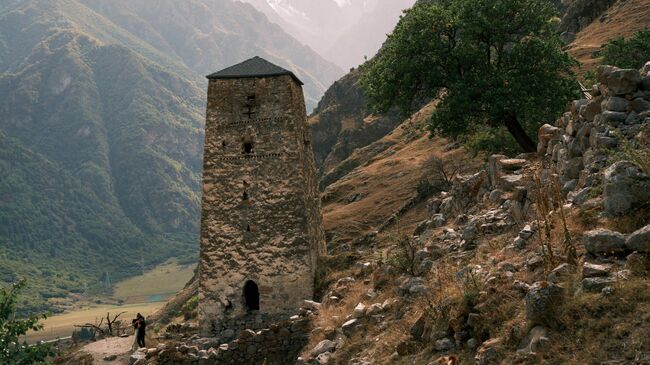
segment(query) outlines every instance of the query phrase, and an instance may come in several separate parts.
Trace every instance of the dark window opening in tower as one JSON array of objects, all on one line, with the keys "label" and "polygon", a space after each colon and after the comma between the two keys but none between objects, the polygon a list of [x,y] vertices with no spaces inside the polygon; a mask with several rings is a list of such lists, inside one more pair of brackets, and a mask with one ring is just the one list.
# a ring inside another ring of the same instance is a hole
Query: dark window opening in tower
[{"label": "dark window opening in tower", "polygon": [[244,191],[242,196],[242,200],[244,201],[248,201],[249,200],[249,196],[247,192],[245,191]]},{"label": "dark window opening in tower", "polygon": [[256,96],[253,94],[247,96],[245,104],[246,110],[244,114],[248,116],[248,119],[252,119],[256,112],[255,113]]},{"label": "dark window opening in tower", "polygon": [[253,143],[251,142],[245,142],[243,145],[243,153],[247,154],[251,154],[253,151]]},{"label": "dark window opening in tower", "polygon": [[248,311],[252,311],[259,310],[260,306],[259,305],[259,290],[257,284],[253,281],[250,280],[245,283],[244,288],[244,299],[246,308]]},{"label": "dark window opening in tower", "polygon": [[222,141],[222,147],[226,147],[227,145],[226,141],[224,141],[226,140]]},{"label": "dark window opening in tower", "polygon": [[248,226],[247,224],[246,229],[247,232],[251,232],[251,228],[249,224]]}]

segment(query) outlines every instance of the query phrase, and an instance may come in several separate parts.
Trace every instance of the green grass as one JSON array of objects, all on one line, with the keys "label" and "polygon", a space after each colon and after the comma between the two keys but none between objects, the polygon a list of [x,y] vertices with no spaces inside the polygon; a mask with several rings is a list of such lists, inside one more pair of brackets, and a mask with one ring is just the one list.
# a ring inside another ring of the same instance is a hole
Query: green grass
[{"label": "green grass", "polygon": [[[135,317],[135,314],[140,313],[146,317],[163,307],[167,299],[181,290],[194,274],[194,265],[181,265],[174,259],[158,266],[142,275],[127,279],[116,284],[110,299],[118,301],[125,301],[125,305],[97,304],[79,304],[73,309],[62,314],[50,317],[42,322],[45,327],[43,331],[29,333],[26,339],[30,342],[53,339],[70,336],[76,324],[93,323],[110,312],[111,316],[124,311],[128,312],[119,317],[128,324],[131,318]],[[95,299],[106,299],[98,295]]]},{"label": "green grass", "polygon": [[111,317],[121,312],[127,311],[119,317],[128,325],[138,312],[146,317],[151,315],[157,310],[164,306],[164,302],[156,302],[154,303],[140,303],[121,306],[99,305],[84,308],[66,313],[61,315],[53,316],[41,322],[45,325],[43,331],[28,333],[26,339],[28,343],[32,343],[43,340],[46,341],[70,336],[75,329],[74,326],[86,323],[95,323],[95,320],[99,321],[99,318],[105,317],[107,313],[111,313]]},{"label": "green grass", "polygon": [[181,266],[175,260],[161,265],[148,272],[143,275],[131,278],[121,282],[116,285],[112,297],[118,300],[122,300],[127,303],[136,303],[144,301],[151,297],[158,296],[164,296],[177,293],[191,278],[194,272],[194,265],[189,265]]}]

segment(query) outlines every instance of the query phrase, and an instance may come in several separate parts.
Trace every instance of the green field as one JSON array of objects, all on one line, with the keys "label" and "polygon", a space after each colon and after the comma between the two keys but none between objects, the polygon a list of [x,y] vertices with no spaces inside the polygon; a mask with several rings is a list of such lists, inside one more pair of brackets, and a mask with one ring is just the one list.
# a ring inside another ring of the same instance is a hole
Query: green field
[{"label": "green field", "polygon": [[101,317],[105,317],[108,311],[112,316],[121,312],[127,312],[120,317],[127,325],[138,312],[146,317],[151,315],[157,310],[163,307],[167,299],[180,291],[193,275],[194,266],[183,266],[171,261],[157,267],[141,276],[135,277],[116,284],[114,288],[114,294],[109,298],[115,301],[123,301],[124,305],[99,305],[91,304],[83,305],[79,308],[59,315],[53,316],[42,322],[45,327],[43,331],[29,333],[26,340],[31,343],[43,340],[50,340],[70,336],[74,330],[74,326],[86,323],[93,323]]},{"label": "green field", "polygon": [[112,297],[130,304],[139,303],[156,302],[163,301],[175,294],[191,279],[194,270],[194,266],[182,266],[173,261],[161,265],[143,275],[126,280],[115,285]]}]

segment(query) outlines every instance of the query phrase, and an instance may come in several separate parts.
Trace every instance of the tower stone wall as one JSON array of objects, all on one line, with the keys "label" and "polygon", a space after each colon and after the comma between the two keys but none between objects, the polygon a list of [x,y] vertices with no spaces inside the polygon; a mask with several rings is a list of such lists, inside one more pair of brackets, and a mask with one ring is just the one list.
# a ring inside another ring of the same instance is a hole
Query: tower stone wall
[{"label": "tower stone wall", "polygon": [[199,277],[199,320],[204,334],[214,336],[239,325],[262,327],[270,321],[294,313],[303,299],[312,299],[314,273],[317,257],[325,252],[317,177],[311,146],[302,88],[295,76],[288,74],[267,76],[251,74],[240,77],[213,78],[209,81],[205,139]]}]

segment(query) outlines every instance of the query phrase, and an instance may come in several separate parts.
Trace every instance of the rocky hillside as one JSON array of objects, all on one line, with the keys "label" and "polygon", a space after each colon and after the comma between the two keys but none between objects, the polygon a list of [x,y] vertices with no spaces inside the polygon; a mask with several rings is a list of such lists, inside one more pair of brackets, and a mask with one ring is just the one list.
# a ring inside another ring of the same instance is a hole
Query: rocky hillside
[{"label": "rocky hillside", "polygon": [[600,62],[599,53],[600,47],[608,41],[616,37],[629,37],[641,30],[647,28],[650,23],[650,3],[644,0],[632,0],[620,1],[612,1],[594,2],[598,9],[602,9],[602,4],[613,3],[603,11],[593,12],[593,16],[582,19],[582,26],[578,27],[579,30],[568,38],[573,39],[568,46],[568,51],[582,63],[582,71],[593,70]]},{"label": "rocky hillside", "polygon": [[[322,175],[331,175],[322,179],[321,187],[325,187],[351,170],[352,166],[341,169],[340,164],[357,148],[363,147],[381,138],[393,130],[401,121],[402,117],[395,111],[385,115],[371,116],[366,106],[367,100],[358,84],[360,72],[357,68],[341,79],[337,81],[328,89],[309,120],[313,141],[313,148],[316,161],[320,168]],[[333,170],[338,167],[337,172]]]},{"label": "rocky hillside", "polygon": [[[425,127],[436,106],[435,100],[406,120],[395,116],[370,116],[357,83],[358,69],[343,78],[328,91],[311,119],[315,153],[322,169],[323,211],[329,254],[319,264],[314,301],[308,299],[289,321],[266,329],[247,330],[230,338],[199,338],[192,313],[175,300],[161,316],[167,320],[175,316],[178,323],[165,327],[161,321],[157,347],[135,352],[131,360],[149,364],[191,363],[198,361],[209,364],[235,363],[322,364],[412,364],[416,365],[503,364],[649,364],[650,345],[645,324],[650,322],[650,240],[649,233],[650,131],[650,70],[648,65],[640,71],[601,67],[597,83],[585,97],[572,103],[562,117],[541,127],[538,153],[515,156],[471,156],[457,144],[438,138],[430,138]],[[306,343],[299,355],[278,360],[278,345],[294,351],[299,343]],[[359,144],[353,136],[366,128],[371,137]],[[601,22],[581,30],[576,39],[591,29],[606,29]],[[627,11],[626,4],[646,5],[632,0],[615,3]],[[194,292],[190,286],[179,297],[181,302]],[[630,22],[629,18],[612,17],[612,22]]]},{"label": "rocky hillside", "polygon": [[306,82],[307,95],[313,101],[320,97],[326,86],[340,74],[340,70],[294,40],[252,7],[230,1],[163,1],[152,7],[150,1],[60,0],[10,0],[0,4],[0,128],[2,142],[0,196],[0,282],[10,282],[19,277],[29,277],[32,297],[26,308],[52,309],[43,300],[75,291],[98,290],[107,277],[113,282],[136,272],[142,259],[148,267],[174,256],[184,261],[193,260],[197,251],[205,90],[204,75],[258,53],[291,68]]},{"label": "rocky hillside", "polygon": [[[419,127],[436,105],[432,103],[401,125],[394,133],[352,156],[362,165],[326,190],[324,197],[324,214],[331,244],[331,255],[322,260],[317,282],[323,290],[318,302],[306,301],[296,317],[269,329],[242,332],[239,339],[222,344],[218,339],[198,338],[192,324],[172,325],[162,332],[159,346],[135,352],[131,358],[145,364],[189,363],[199,359],[207,364],[290,363],[275,350],[280,342],[292,349],[295,344],[308,341],[295,364],[547,364],[649,364],[646,324],[650,319],[650,209],[650,128],[650,61],[642,71],[600,67],[598,84],[587,98],[575,101],[563,117],[541,128],[538,153],[510,158],[494,155],[484,165],[442,140],[430,140]],[[382,187],[389,202],[372,192]]]}]

